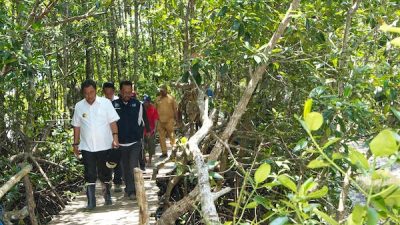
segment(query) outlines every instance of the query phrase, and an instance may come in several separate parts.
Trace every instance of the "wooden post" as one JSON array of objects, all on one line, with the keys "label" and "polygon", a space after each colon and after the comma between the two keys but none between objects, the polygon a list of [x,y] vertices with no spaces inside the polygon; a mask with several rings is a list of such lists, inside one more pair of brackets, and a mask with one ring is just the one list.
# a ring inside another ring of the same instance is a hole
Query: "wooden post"
[{"label": "wooden post", "polygon": [[149,220],[148,205],[146,196],[145,192],[144,181],[142,172],[139,168],[135,168],[134,171],[135,183],[136,195],[139,208],[139,224],[143,225],[147,225],[149,224]]},{"label": "wooden post", "polygon": [[26,193],[26,197],[30,219],[32,225],[38,225],[38,223],[37,219],[35,215],[35,207],[36,207],[34,199],[33,190],[31,182],[29,178],[29,176],[24,176],[23,180],[25,188]]}]

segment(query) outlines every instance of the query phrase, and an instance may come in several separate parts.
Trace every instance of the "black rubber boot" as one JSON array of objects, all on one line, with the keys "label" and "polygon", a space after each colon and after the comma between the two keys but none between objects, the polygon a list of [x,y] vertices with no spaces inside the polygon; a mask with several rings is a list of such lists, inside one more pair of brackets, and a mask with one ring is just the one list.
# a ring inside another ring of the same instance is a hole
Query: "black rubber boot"
[{"label": "black rubber boot", "polygon": [[103,194],[105,202],[105,205],[112,205],[111,194],[111,183],[104,183],[103,190]]},{"label": "black rubber boot", "polygon": [[88,205],[87,205],[86,209],[90,210],[95,208],[96,206],[95,188],[95,184],[89,184],[91,185],[87,185],[87,188],[86,192],[88,201]]}]

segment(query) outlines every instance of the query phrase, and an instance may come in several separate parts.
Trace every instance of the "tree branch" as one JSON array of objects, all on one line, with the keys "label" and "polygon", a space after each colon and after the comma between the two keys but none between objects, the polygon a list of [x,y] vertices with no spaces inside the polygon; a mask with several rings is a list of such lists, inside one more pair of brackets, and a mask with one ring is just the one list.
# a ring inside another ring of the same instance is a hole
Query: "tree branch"
[{"label": "tree branch", "polygon": [[208,168],[204,161],[203,156],[198,145],[201,140],[203,140],[211,128],[213,124],[212,120],[208,116],[208,98],[206,98],[204,102],[204,96],[198,92],[198,100],[199,106],[204,105],[204,110],[202,114],[202,118],[203,124],[201,128],[190,138],[188,142],[189,150],[193,153],[197,171],[198,171],[198,185],[200,189],[201,201],[201,208],[205,224],[218,224],[220,223],[218,215],[216,208],[212,199],[211,187],[209,181],[209,177]]},{"label": "tree branch", "polygon": [[348,38],[351,25],[352,18],[355,13],[357,10],[361,1],[362,0],[355,0],[352,6],[348,11],[347,13],[345,26],[344,35],[342,43],[342,47],[339,65],[340,68],[342,66],[344,54],[346,53],[348,44]]},{"label": "tree branch", "polygon": [[46,181],[52,191],[55,195],[59,202],[62,207],[66,206],[65,205],[61,197],[56,191],[55,187],[52,184],[50,180],[47,175],[37,161],[31,156],[30,158],[42,175]]}]

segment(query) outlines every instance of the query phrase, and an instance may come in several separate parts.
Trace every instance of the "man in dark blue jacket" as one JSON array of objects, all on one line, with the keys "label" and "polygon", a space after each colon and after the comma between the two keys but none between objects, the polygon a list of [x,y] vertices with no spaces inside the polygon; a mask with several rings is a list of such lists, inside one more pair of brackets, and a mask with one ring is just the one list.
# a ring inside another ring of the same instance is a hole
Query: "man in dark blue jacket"
[{"label": "man in dark blue jacket", "polygon": [[125,196],[133,200],[134,200],[136,195],[134,183],[134,175],[133,177],[134,168],[138,167],[142,148],[141,142],[143,135],[143,130],[142,126],[144,125],[147,131],[150,131],[146,113],[142,103],[135,98],[132,98],[132,81],[121,81],[120,86],[120,98],[112,102],[115,109],[120,117],[120,119],[117,123],[118,127],[119,148],[121,153],[121,157],[124,180],[126,188],[125,189]]}]

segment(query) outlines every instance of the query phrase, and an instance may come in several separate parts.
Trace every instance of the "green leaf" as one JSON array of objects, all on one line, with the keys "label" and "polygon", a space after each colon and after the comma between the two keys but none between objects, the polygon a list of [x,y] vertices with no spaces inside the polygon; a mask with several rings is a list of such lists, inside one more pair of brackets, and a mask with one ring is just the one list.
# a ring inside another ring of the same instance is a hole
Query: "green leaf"
[{"label": "green leaf", "polygon": [[308,114],[307,115],[305,118],[305,122],[308,128],[312,131],[318,130],[322,125],[323,123],[323,118],[322,114],[321,114],[317,112],[312,112]]},{"label": "green leaf", "polygon": [[269,164],[265,163],[264,162],[256,171],[254,177],[255,181],[257,185],[265,181],[269,175],[271,170],[271,166]]},{"label": "green leaf", "polygon": [[317,168],[326,167],[330,165],[330,164],[322,160],[316,159],[312,160],[307,166],[309,168],[313,169]]},{"label": "green leaf", "polygon": [[299,195],[302,197],[311,189],[315,187],[317,184],[311,176],[309,179],[308,179],[300,186],[299,191]]},{"label": "green leaf", "polygon": [[215,172],[210,172],[210,176],[215,179],[218,180],[223,180],[224,179],[223,176],[222,177],[219,173]]},{"label": "green leaf", "polygon": [[218,12],[217,16],[221,17],[225,16],[226,12],[228,11],[228,7],[227,6],[223,6],[219,12]]},{"label": "green leaf", "polygon": [[303,138],[304,139],[299,140],[293,150],[293,152],[296,152],[301,150],[307,147],[308,143],[308,141],[307,140]]},{"label": "green leaf", "polygon": [[332,138],[334,139],[330,139],[327,143],[326,142],[322,148],[323,150],[327,148],[331,145],[335,143],[341,139],[342,138]]},{"label": "green leaf", "polygon": [[309,113],[311,112],[313,100],[311,99],[307,99],[304,105],[303,116],[303,118],[306,118]]},{"label": "green leaf", "polygon": [[213,160],[211,160],[207,162],[207,165],[209,170],[213,170],[215,167],[219,165],[219,161]]},{"label": "green leaf", "polygon": [[391,110],[398,120],[400,120],[400,112],[393,107],[391,107]]},{"label": "green leaf", "polygon": [[390,41],[390,42],[393,46],[400,47],[400,37],[398,37],[394,39]]},{"label": "green leaf", "polygon": [[258,203],[258,204],[263,206],[264,208],[268,209],[269,207],[268,205],[269,201],[268,199],[262,196],[258,195],[254,197],[253,200]]},{"label": "green leaf", "polygon": [[379,29],[385,32],[389,32],[400,33],[400,28],[391,26],[385,23],[383,23]]},{"label": "green leaf", "polygon": [[222,225],[232,225],[234,223],[231,221],[227,221]]},{"label": "green leaf", "polygon": [[326,186],[322,186],[324,187],[307,195],[307,198],[310,199],[314,199],[324,197],[328,192],[328,187]]},{"label": "green leaf", "polygon": [[371,151],[374,155],[375,156],[379,157],[380,156],[388,156],[393,154],[398,150],[398,146],[397,145],[396,140],[392,131],[388,129],[384,129],[386,130],[381,131],[369,144]]},{"label": "green leaf", "polygon": [[342,153],[340,153],[334,152],[332,155],[332,159],[334,160],[343,159],[344,157]]},{"label": "green leaf", "polygon": [[344,89],[344,95],[345,97],[349,97],[351,95],[352,91],[352,87],[349,83]]},{"label": "green leaf", "polygon": [[286,217],[279,217],[274,219],[269,225],[282,225],[286,224],[289,220],[289,218],[285,216]]},{"label": "green leaf", "polygon": [[259,55],[254,55],[253,57],[257,64],[258,64],[262,61],[261,57],[257,56]]},{"label": "green leaf", "polygon": [[229,202],[228,205],[235,207],[239,207],[239,204],[235,202]]},{"label": "green leaf", "polygon": [[367,225],[377,225],[379,220],[379,215],[375,209],[373,208],[368,208],[367,213]]},{"label": "green leaf", "polygon": [[313,211],[324,220],[331,225],[339,225],[339,223],[335,220],[325,213],[321,211],[320,211],[316,208],[315,207]]},{"label": "green leaf", "polygon": [[369,169],[369,165],[368,161],[364,155],[362,153],[355,149],[351,148],[349,148],[349,157],[352,164],[359,166],[359,167],[364,169],[367,170]]},{"label": "green leaf", "polygon": [[389,195],[385,197],[384,196],[384,201],[387,206],[392,207],[400,207],[400,190],[398,187],[397,190]]},{"label": "green leaf", "polygon": [[249,203],[244,207],[248,209],[253,209],[257,207],[258,203],[254,201]]},{"label": "green leaf", "polygon": [[362,225],[363,223],[364,218],[366,214],[366,209],[365,207],[358,204],[353,208],[353,211],[349,217],[348,220],[349,224],[358,224]]},{"label": "green leaf", "polygon": [[294,192],[297,192],[297,189],[295,183],[285,174],[278,176],[278,180],[281,184]]}]

